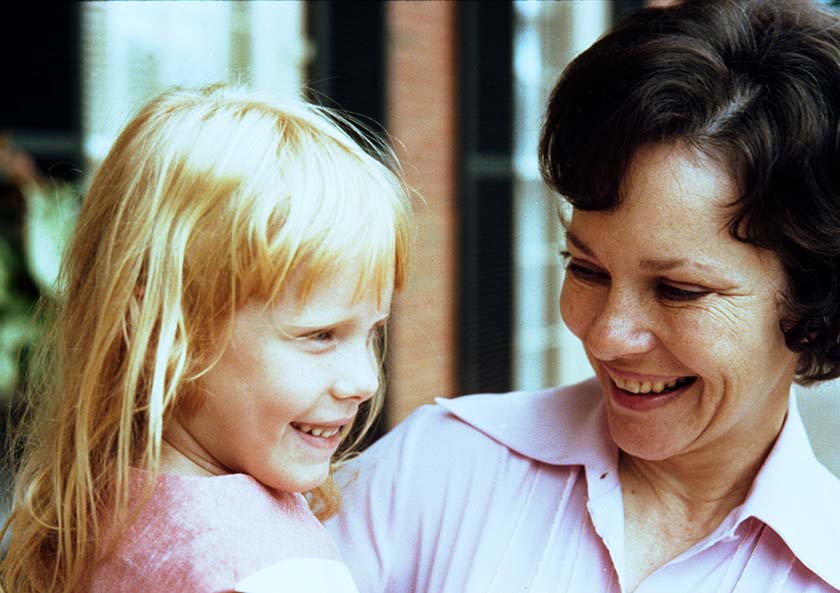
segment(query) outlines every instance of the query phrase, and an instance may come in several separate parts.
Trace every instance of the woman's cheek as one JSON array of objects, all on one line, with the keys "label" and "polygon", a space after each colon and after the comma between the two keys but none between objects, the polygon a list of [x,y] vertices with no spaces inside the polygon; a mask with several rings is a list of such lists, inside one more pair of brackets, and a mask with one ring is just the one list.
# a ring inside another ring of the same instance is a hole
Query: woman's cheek
[{"label": "woman's cheek", "polygon": [[586,329],[593,314],[593,309],[594,301],[590,300],[588,306],[586,291],[577,283],[572,278],[567,278],[564,283],[561,293],[560,302],[560,311],[561,317],[564,323],[574,335],[583,340],[586,333]]}]

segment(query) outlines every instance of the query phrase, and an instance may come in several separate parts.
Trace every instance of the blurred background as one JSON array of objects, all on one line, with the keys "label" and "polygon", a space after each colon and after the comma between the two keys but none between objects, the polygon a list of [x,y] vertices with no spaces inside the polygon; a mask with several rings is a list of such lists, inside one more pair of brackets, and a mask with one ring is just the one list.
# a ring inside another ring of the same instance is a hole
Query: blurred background
[{"label": "blurred background", "polygon": [[[647,3],[643,0],[444,2],[343,2],[325,0],[314,2],[141,2],[11,3],[4,10],[2,46],[6,80],[0,96],[0,408],[13,426],[20,404],[20,384],[27,354],[39,332],[29,313],[40,294],[50,295],[65,238],[72,227],[85,176],[103,155],[134,109],[167,86],[229,81],[281,94],[302,94],[352,113],[390,134],[418,197],[419,236],[409,287],[395,302],[387,363],[389,379],[387,406],[379,434],[434,397],[474,392],[537,388],[584,379],[592,372],[576,341],[562,325],[557,306],[562,278],[557,199],[545,190],[538,175],[536,148],[545,98],[565,64],[622,15]],[[840,420],[840,388],[835,384],[800,393],[800,405],[818,455],[840,475],[840,455],[835,437]]]}]

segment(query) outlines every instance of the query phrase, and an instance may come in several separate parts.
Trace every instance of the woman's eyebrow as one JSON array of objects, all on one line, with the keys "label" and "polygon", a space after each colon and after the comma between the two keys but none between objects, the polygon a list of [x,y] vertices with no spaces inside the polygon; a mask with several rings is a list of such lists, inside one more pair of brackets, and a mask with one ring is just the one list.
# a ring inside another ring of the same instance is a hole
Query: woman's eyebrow
[{"label": "woman's eyebrow", "polygon": [[587,256],[595,258],[596,256],[593,250],[580,238],[571,230],[567,230],[565,234],[566,241],[582,252]]},{"label": "woman's eyebrow", "polygon": [[[284,322],[287,327],[296,330],[305,331],[319,329],[332,329],[360,322],[360,319],[353,315],[343,316],[327,316],[319,317],[315,315],[311,317],[292,320]],[[376,325],[387,323],[390,317],[390,313],[385,313],[372,319],[371,324]]]},{"label": "woman's eyebrow", "polygon": [[701,262],[685,258],[674,258],[670,259],[648,259],[640,261],[640,267],[647,270],[659,273],[669,271],[678,268],[686,267],[697,269],[705,272],[718,273],[721,271],[714,266]]},{"label": "woman's eyebrow", "polygon": [[[640,267],[651,272],[660,273],[683,267],[692,268],[705,272],[717,274],[721,274],[724,271],[714,265],[686,258],[666,258],[662,259],[645,259],[640,262]],[[592,248],[584,241],[572,231],[566,231],[566,240],[585,255],[592,258],[598,259]]]}]

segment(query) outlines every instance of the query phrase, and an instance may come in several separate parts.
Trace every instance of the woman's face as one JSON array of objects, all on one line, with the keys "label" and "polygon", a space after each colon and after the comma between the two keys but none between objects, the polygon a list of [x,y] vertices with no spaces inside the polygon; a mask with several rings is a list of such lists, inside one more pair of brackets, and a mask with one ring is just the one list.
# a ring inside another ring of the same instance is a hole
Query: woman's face
[{"label": "woman's face", "polygon": [[567,233],[569,260],[560,303],[563,321],[582,342],[603,389],[611,434],[622,451],[643,459],[660,460],[700,451],[722,456],[754,449],[765,449],[775,437],[783,419],[797,358],[785,345],[780,328],[779,301],[786,281],[776,255],[735,240],[728,231],[726,204],[736,197],[736,186],[717,164],[689,150],[671,144],[641,148],[629,169],[625,199],[617,210],[606,212],[574,211]]}]

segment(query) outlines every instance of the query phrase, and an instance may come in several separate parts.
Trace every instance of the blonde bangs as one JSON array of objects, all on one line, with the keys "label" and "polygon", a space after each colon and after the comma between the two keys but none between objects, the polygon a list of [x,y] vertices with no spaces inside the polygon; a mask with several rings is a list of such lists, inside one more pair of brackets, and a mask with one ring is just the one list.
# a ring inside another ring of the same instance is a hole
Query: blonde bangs
[{"label": "blonde bangs", "polygon": [[[329,130],[314,129],[311,123],[288,119],[282,122],[282,134],[274,162],[263,162],[259,172],[252,171],[238,190],[238,210],[229,214],[230,226],[225,230],[232,242],[227,253],[233,285],[239,287],[237,306],[253,296],[270,302],[280,294],[293,271],[300,284],[299,298],[305,301],[313,288],[339,270],[348,269],[358,270],[356,297],[374,288],[380,294],[403,286],[407,272],[411,215],[408,191],[399,175],[355,145],[350,138]],[[213,258],[217,267],[221,259]],[[206,239],[216,233],[206,233]]]}]

